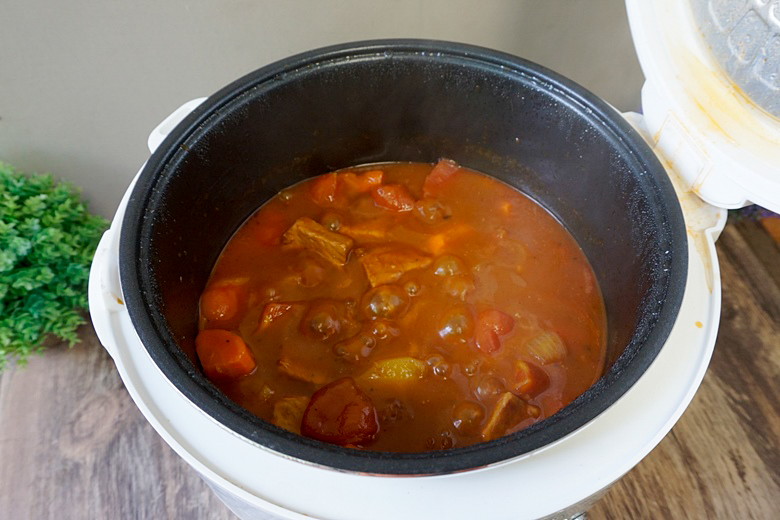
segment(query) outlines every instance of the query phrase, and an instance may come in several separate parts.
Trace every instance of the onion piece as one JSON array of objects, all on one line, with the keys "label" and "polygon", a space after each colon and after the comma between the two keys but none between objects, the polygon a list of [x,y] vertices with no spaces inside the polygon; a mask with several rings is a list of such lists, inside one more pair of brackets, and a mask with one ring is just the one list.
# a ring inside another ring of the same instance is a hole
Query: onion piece
[{"label": "onion piece", "polygon": [[567,356],[567,349],[559,335],[551,331],[543,331],[530,340],[525,345],[525,352],[537,360],[540,364],[545,365],[561,361]]}]

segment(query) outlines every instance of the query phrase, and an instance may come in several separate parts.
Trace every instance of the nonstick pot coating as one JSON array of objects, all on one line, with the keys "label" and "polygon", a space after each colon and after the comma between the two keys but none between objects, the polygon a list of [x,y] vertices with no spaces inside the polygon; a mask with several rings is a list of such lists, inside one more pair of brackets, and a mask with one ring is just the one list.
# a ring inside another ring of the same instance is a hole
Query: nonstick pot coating
[{"label": "nonstick pot coating", "polygon": [[[477,468],[513,458],[560,439],[598,416],[636,382],[662,348],[679,311],[687,270],[687,241],[680,206],[663,168],[639,135],[611,108],[583,88],[536,64],[494,51],[454,43],[408,40],[351,43],[298,55],[255,71],[211,96],[172,131],[145,166],[133,190],[123,223],[120,245],[121,282],[128,311],[145,348],[169,380],[198,407],[230,429],[252,441],[296,459],[332,468],[375,474],[418,475],[446,473]],[[251,213],[281,189],[309,177],[347,166],[384,161],[435,161],[441,157],[452,158],[464,166],[493,175],[531,196],[560,220],[580,243],[599,280],[608,313],[608,371],[582,396],[554,416],[514,434],[493,441],[448,451],[402,454],[352,450],[298,436],[260,420],[225,397],[201,374],[194,352],[198,299],[219,253],[232,234]]]}]

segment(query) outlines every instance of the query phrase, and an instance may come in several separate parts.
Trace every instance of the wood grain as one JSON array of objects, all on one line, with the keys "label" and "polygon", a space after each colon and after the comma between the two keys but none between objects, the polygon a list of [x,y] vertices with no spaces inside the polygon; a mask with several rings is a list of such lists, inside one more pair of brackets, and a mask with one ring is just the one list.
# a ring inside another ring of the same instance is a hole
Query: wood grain
[{"label": "wood grain", "polygon": [[[723,283],[723,310],[719,336],[711,366],[695,399],[673,430],[649,456],[610,489],[590,512],[591,519],[774,519],[780,502],[780,249],[757,223],[728,225],[718,243]],[[153,431],[130,400],[107,353],[100,347],[90,326],[80,330],[83,343],[71,350],[59,345],[24,368],[12,368],[0,376],[0,519],[224,519],[235,518],[215,497],[194,472]]]},{"label": "wood grain", "polygon": [[235,518],[198,477],[164,442],[144,419],[125,390],[111,359],[100,345],[91,326],[84,326],[80,332],[83,342],[72,349],[60,345],[49,350],[44,357],[32,359],[27,367],[13,369],[3,374],[0,383],[0,519],[150,519],[230,519]]}]

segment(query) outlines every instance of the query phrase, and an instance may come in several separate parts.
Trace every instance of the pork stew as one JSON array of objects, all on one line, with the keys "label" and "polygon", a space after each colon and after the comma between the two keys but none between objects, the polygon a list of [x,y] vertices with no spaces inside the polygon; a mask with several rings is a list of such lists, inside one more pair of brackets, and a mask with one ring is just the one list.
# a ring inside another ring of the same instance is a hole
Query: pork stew
[{"label": "pork stew", "polygon": [[572,237],[547,211],[509,185],[445,159],[435,164],[391,163],[362,166],[320,175],[284,190],[260,208],[227,243],[200,298],[199,332],[195,346],[204,374],[231,399],[258,416],[282,428],[326,442],[363,449],[404,452],[448,449],[490,440],[524,428],[557,412],[585,391],[604,372],[607,316],[592,268]]}]

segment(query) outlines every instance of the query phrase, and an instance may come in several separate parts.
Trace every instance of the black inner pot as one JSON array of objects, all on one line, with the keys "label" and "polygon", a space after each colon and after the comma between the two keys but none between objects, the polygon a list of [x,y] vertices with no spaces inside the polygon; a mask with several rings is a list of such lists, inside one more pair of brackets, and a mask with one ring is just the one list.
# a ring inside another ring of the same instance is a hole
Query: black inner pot
[{"label": "black inner pot", "polygon": [[[512,56],[460,44],[411,40],[391,40],[350,44],[313,51],[267,66],[242,78],[213,95],[176,127],[149,160],[132,192],[123,223],[120,248],[120,271],[124,296],[133,324],[149,354],[167,377],[191,401],[229,429],[272,450],[318,465],[373,474],[417,475],[446,473],[481,467],[518,456],[555,441],[593,420],[632,386],[655,358],[670,332],[682,300],[687,269],[687,244],[684,223],[676,196],[661,165],[640,136],[608,105],[581,87],[537,65]],[[352,450],[297,436],[255,417],[225,397],[201,374],[194,352],[198,297],[220,252],[231,235],[252,212],[281,189],[311,176],[351,165],[384,161],[435,161],[441,157],[452,158],[464,166],[493,175],[533,197],[559,219],[580,243],[599,280],[608,312],[608,371],[592,388],[559,413],[523,431],[486,443],[445,451],[405,454]]]}]

